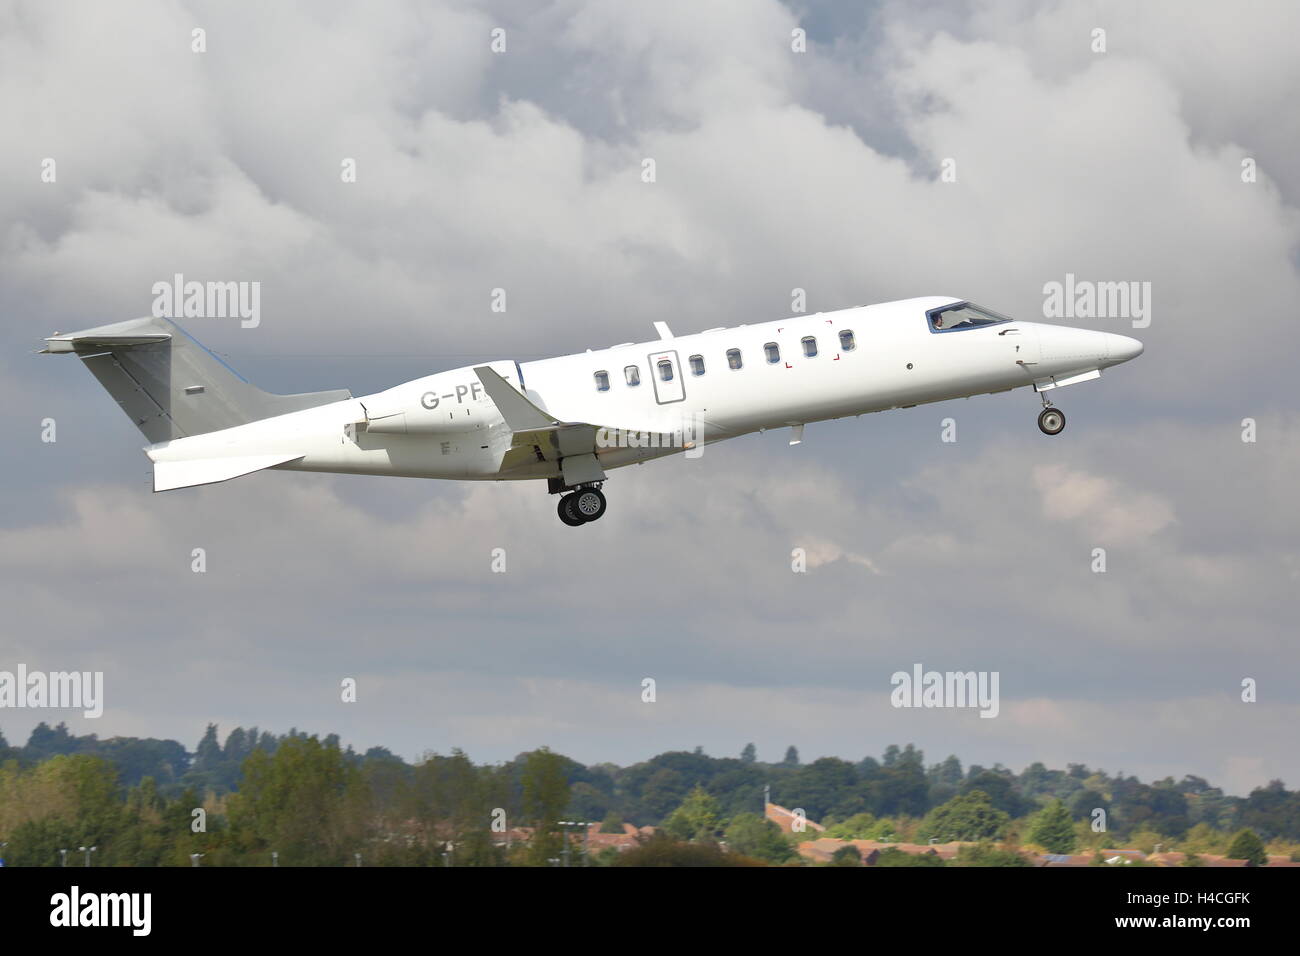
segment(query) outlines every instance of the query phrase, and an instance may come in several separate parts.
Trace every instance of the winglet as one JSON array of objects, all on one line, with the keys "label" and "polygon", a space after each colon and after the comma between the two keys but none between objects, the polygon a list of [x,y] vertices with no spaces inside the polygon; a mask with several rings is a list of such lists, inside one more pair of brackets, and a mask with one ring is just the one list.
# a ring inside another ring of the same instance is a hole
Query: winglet
[{"label": "winglet", "polygon": [[495,404],[511,430],[517,432],[546,427],[557,424],[557,419],[537,407],[492,368],[484,366],[474,369],[489,396]]}]

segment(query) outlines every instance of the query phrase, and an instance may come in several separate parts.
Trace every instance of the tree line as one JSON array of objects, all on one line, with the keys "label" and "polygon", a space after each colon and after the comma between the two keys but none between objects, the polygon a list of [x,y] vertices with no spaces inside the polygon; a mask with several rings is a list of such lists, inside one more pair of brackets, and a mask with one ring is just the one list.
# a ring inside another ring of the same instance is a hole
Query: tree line
[{"label": "tree line", "polygon": [[662,837],[620,857],[620,863],[668,858],[684,843],[705,854],[726,846],[730,861],[796,862],[794,845],[814,832],[787,837],[763,817],[765,787],[774,803],[801,810],[833,836],[894,842],[966,840],[1035,845],[1053,853],[1119,846],[1225,854],[1246,830],[1277,852],[1291,852],[1300,841],[1300,795],[1274,780],[1243,798],[1228,795],[1196,775],[1147,782],[1071,763],[1062,771],[1035,762],[1018,774],[1000,765],[964,767],[955,755],[930,765],[911,744],[854,762],[828,756],[803,764],[792,746],[778,762],[762,762],[751,743],[736,757],[712,757],[700,750],[664,753],[628,767],[583,764],[543,748],[499,764],[476,764],[460,750],[408,762],[381,747],[358,753],[334,736],[235,728],[222,740],[212,724],[192,752],[173,740],[84,737],[41,723],[23,747],[12,747],[0,734],[0,842],[8,865],[61,865],[64,850],[95,846],[93,865],[465,865],[551,865],[569,849],[561,821],[591,821],[617,833],[625,822],[660,829]]}]

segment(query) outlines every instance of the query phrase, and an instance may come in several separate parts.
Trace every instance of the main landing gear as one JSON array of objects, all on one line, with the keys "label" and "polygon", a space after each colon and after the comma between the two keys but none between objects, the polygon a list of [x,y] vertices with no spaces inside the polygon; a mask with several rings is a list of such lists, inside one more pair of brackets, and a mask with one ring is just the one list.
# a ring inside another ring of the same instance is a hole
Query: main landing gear
[{"label": "main landing gear", "polygon": [[1065,413],[1054,407],[1044,394],[1042,398],[1043,408],[1038,417],[1037,423],[1040,430],[1045,434],[1051,436],[1057,435],[1064,429],[1066,422]]},{"label": "main landing gear", "polygon": [[605,513],[607,504],[605,497],[597,486],[584,486],[562,496],[557,504],[557,513],[563,523],[570,526],[576,526],[597,520]]}]

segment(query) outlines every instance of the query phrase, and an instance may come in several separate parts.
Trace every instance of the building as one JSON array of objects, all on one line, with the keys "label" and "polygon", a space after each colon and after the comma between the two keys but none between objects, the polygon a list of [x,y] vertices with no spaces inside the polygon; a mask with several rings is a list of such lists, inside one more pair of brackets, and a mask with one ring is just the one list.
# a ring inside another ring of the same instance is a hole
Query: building
[{"label": "building", "polygon": [[765,819],[777,824],[785,834],[806,832],[824,833],[826,828],[820,824],[808,819],[802,815],[779,805],[770,802],[765,804]]},{"label": "building", "polygon": [[[621,832],[613,833],[600,832],[600,824],[593,824],[586,838],[589,851],[594,854],[603,850],[612,848],[622,853],[636,846],[643,835],[653,832],[654,828],[648,827],[639,829],[630,823],[623,823]],[[581,840],[580,830],[578,835]]]},{"label": "building", "polygon": [[1044,854],[1037,857],[1038,864],[1044,867],[1082,867],[1091,866],[1095,854]]}]

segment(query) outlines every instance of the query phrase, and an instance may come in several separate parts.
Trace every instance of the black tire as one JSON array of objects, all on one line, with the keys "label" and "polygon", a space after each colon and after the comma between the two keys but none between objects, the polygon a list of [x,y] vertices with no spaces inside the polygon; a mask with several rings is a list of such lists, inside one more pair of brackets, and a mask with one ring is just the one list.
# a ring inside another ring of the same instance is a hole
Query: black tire
[{"label": "black tire", "polygon": [[1066,420],[1063,412],[1054,407],[1045,407],[1038,417],[1038,426],[1043,433],[1050,436],[1059,434],[1065,428]]},{"label": "black tire", "polygon": [[579,489],[573,493],[573,512],[585,522],[597,521],[604,514],[607,506],[606,498],[600,490],[593,487]]},{"label": "black tire", "polygon": [[575,495],[571,494],[567,494],[560,497],[557,506],[557,513],[560,519],[565,525],[572,526],[577,526],[583,524],[584,520],[573,508]]}]

